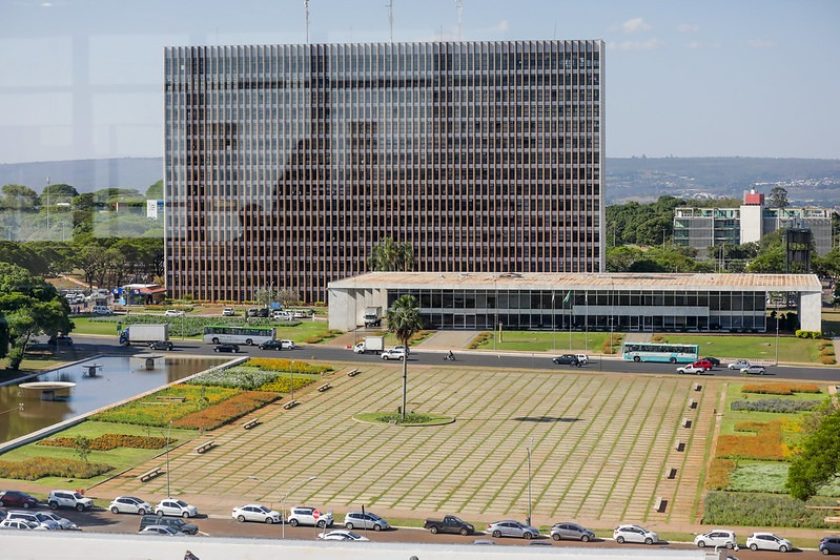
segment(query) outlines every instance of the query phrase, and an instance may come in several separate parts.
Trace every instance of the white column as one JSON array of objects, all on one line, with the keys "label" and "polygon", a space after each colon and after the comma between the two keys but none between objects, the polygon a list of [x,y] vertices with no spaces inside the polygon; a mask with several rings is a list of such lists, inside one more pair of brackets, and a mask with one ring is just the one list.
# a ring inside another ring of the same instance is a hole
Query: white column
[{"label": "white column", "polygon": [[821,325],[821,292],[802,292],[800,295],[800,307],[799,309],[800,325],[801,330],[822,332]]}]

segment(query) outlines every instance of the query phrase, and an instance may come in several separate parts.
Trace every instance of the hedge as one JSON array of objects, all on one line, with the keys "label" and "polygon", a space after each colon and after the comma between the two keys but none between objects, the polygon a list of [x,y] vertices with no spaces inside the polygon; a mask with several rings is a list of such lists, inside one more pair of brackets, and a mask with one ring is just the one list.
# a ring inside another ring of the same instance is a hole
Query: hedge
[{"label": "hedge", "polygon": [[237,419],[280,398],[280,394],[267,392],[246,391],[219,403],[183,417],[173,422],[173,427],[212,430]]},{"label": "hedge", "polygon": [[801,401],[780,399],[749,400],[736,400],[731,403],[731,409],[736,411],[740,410],[753,411],[776,413],[794,413],[813,410],[821,404],[821,401],[813,400]]},{"label": "hedge", "polygon": [[816,339],[821,338],[821,331],[810,331],[797,329],[795,332],[795,336],[799,338],[805,338]]},{"label": "hedge", "polygon": [[[167,439],[163,437],[149,436],[142,436],[122,434],[113,434],[109,433],[93,438],[89,439],[91,450],[100,451],[108,451],[120,447],[140,449],[163,449],[166,445]],[[39,441],[38,445],[57,447],[76,448],[76,438],[70,437],[58,437],[56,438]],[[169,438],[171,444],[177,440]]]},{"label": "hedge", "polygon": [[111,465],[96,463],[89,463],[77,460],[64,459],[45,457],[35,457],[20,461],[8,461],[0,460],[0,478],[4,478],[28,480],[36,480],[46,477],[78,478],[85,479],[104,474],[112,469]]},{"label": "hedge", "polygon": [[711,491],[705,497],[703,523],[713,525],[763,526],[780,527],[827,528],[825,521],[826,510],[809,509],[805,506],[836,506],[836,499],[818,497],[805,502],[800,501],[785,495],[777,495],[757,493]]},{"label": "hedge", "polygon": [[322,365],[314,365],[303,361],[278,358],[251,358],[246,362],[245,366],[252,366],[267,371],[285,373],[291,372],[300,373],[319,374],[333,371],[332,366]]},{"label": "hedge", "polygon": [[741,393],[771,394],[782,395],[792,395],[796,393],[820,393],[821,389],[818,385],[811,383],[766,383],[764,384],[746,384],[741,387]]}]

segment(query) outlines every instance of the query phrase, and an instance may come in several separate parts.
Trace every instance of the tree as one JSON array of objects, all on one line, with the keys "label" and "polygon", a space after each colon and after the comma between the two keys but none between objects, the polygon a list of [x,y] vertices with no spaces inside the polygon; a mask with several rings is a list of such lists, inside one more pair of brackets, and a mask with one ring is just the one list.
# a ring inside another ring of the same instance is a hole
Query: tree
[{"label": "tree", "polygon": [[71,203],[73,199],[79,195],[79,194],[75,187],[65,184],[50,184],[43,188],[40,196],[41,204],[44,205],[54,205],[60,203]]},{"label": "tree", "polygon": [[31,336],[42,331],[51,336],[63,332],[70,332],[74,325],[69,319],[69,306],[53,286],[45,282],[42,278],[33,276],[23,268],[6,263],[0,263],[0,316],[5,317],[9,346],[0,349],[0,353],[8,353],[10,358],[9,369],[14,370],[19,369],[27,345]]},{"label": "tree", "polygon": [[88,457],[92,451],[91,446],[91,440],[87,437],[82,435],[78,435],[73,440],[73,446],[76,453],[80,458],[83,462],[88,463]]},{"label": "tree", "polygon": [[388,330],[395,334],[405,348],[405,356],[403,360],[403,379],[402,408],[401,412],[403,421],[405,421],[407,400],[407,361],[409,349],[409,340],[414,334],[423,328],[423,323],[415,297],[408,295],[401,295],[392,305],[387,312]]},{"label": "tree", "polygon": [[273,288],[259,288],[254,291],[253,301],[263,307],[269,307],[273,302],[277,301],[277,291]]},{"label": "tree", "polygon": [[285,308],[290,306],[299,305],[301,301],[301,296],[299,292],[295,290],[286,288],[287,289],[280,289],[277,293],[277,298]]},{"label": "tree", "polygon": [[373,246],[368,259],[368,267],[373,271],[408,271],[412,269],[414,264],[413,250],[410,244],[406,243],[396,243],[392,237],[387,236],[379,243]]},{"label": "tree", "polygon": [[780,186],[776,186],[771,189],[768,202],[770,207],[775,208],[783,208],[789,206],[788,194],[787,190]]},{"label": "tree", "polygon": [[147,199],[153,199],[158,200],[163,198],[163,181],[162,179],[149,186],[147,190],[145,195]]},{"label": "tree", "polygon": [[840,410],[830,401],[811,416],[809,421],[805,423],[805,435],[796,454],[791,461],[786,486],[792,497],[805,500],[815,495],[821,486],[835,478],[840,478]]},{"label": "tree", "polygon": [[30,210],[34,209],[38,202],[38,196],[36,192],[28,187],[23,185],[13,184],[7,184],[2,187],[2,198],[0,198],[0,208],[12,210]]},{"label": "tree", "polygon": [[43,275],[48,273],[50,267],[48,263],[43,257],[26,245],[10,241],[0,241],[0,262],[4,262],[18,266],[27,269],[31,274],[38,275]]}]

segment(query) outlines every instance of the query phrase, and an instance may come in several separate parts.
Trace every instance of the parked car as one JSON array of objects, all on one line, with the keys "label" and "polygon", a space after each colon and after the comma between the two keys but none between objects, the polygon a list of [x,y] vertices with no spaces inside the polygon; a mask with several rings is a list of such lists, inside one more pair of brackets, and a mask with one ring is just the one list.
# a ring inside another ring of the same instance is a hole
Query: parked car
[{"label": "parked car", "polygon": [[275,320],[291,321],[293,318],[293,314],[290,312],[282,310],[275,310],[272,314],[272,318]]},{"label": "parked car", "polygon": [[792,551],[793,547],[790,541],[771,533],[761,533],[753,533],[746,541],[746,546],[754,551],[759,550],[770,550],[782,552]]},{"label": "parked car", "polygon": [[696,367],[701,367],[706,370],[712,370],[715,364],[711,360],[704,358],[697,361],[693,364]]},{"label": "parked car", "polygon": [[369,539],[352,531],[344,530],[337,530],[326,533],[319,533],[318,538],[322,540],[341,541],[369,541]]},{"label": "parked car", "polygon": [[71,337],[67,335],[63,334],[58,334],[58,335],[50,337],[47,342],[48,345],[53,346],[73,346],[73,341]]},{"label": "parked car", "polygon": [[322,513],[316,508],[308,506],[295,506],[290,511],[288,518],[288,523],[293,526],[302,525],[325,527],[331,527],[334,521],[332,512]]},{"label": "parked car", "polygon": [[763,375],[767,374],[767,369],[763,366],[754,364],[740,369],[740,374],[748,374]]},{"label": "parked car", "polygon": [[563,354],[563,355],[555,357],[552,360],[553,363],[559,365],[572,365],[577,367],[581,367],[581,363],[577,356],[573,354]]},{"label": "parked car", "polygon": [[706,361],[710,362],[712,364],[713,368],[708,368],[711,369],[719,367],[720,367],[721,363],[720,359],[711,356],[707,356],[702,358],[701,361],[705,360]]},{"label": "parked car", "polygon": [[56,490],[50,492],[47,501],[50,508],[54,510],[61,508],[71,508],[81,512],[92,508],[93,502],[90,498],[86,498],[80,493],[67,490]]},{"label": "parked car", "polygon": [[840,536],[833,535],[835,536],[826,536],[822,538],[819,544],[819,550],[823,555],[836,554],[840,554]]},{"label": "parked car", "polygon": [[152,506],[146,501],[136,497],[130,496],[121,496],[114,499],[109,506],[109,510],[114,514],[125,513],[144,515],[153,511]]},{"label": "parked car", "polygon": [[9,508],[16,508],[18,507],[26,509],[39,506],[39,503],[37,499],[23,492],[12,490],[0,492],[0,505]]},{"label": "parked car", "polygon": [[44,515],[40,512],[28,511],[9,511],[6,515],[6,519],[19,519],[27,522],[33,526],[39,526],[46,530],[60,530],[61,526],[58,522]]},{"label": "parked car", "polygon": [[214,349],[215,352],[224,353],[239,353],[240,349],[238,345],[229,343],[223,343],[215,346]]},{"label": "parked car", "polygon": [[530,539],[539,538],[540,534],[538,529],[532,526],[524,524],[514,520],[504,520],[491,523],[484,532],[496,538],[503,537],[512,537]]},{"label": "parked car", "polygon": [[378,531],[390,529],[390,526],[386,520],[372,513],[350,512],[346,514],[343,525],[349,530],[356,528],[367,529],[371,529]]},{"label": "parked car", "polygon": [[384,360],[401,360],[406,358],[406,355],[404,349],[391,348],[386,350],[382,352],[381,357]]},{"label": "parked car", "polygon": [[694,540],[694,544],[700,548],[721,546],[729,549],[733,549],[737,542],[736,536],[733,531],[724,529],[715,529],[705,534],[697,535]]},{"label": "parked car", "polygon": [[747,360],[743,359],[739,359],[729,364],[728,367],[729,370],[734,370],[739,371],[744,368],[748,367],[752,364]]},{"label": "parked car", "polygon": [[559,541],[563,539],[578,540],[584,542],[588,542],[594,540],[595,536],[594,532],[575,523],[571,522],[562,522],[552,526],[550,533],[551,538],[555,541]]},{"label": "parked car", "polygon": [[65,518],[59,516],[53,512],[38,512],[39,518],[43,517],[54,521],[59,524],[60,529],[65,530],[80,530],[77,524]]},{"label": "parked car", "polygon": [[441,533],[458,534],[465,536],[474,534],[475,530],[474,526],[466,522],[455,516],[447,515],[442,520],[430,519],[426,519],[424,525],[424,529],[428,529],[433,534]]},{"label": "parked car", "polygon": [[39,525],[20,519],[5,519],[0,522],[0,529],[4,529],[9,530],[9,529],[20,530],[44,530],[44,528]]},{"label": "parked car", "polygon": [[705,372],[706,368],[699,366],[696,364],[692,364],[683,366],[676,368],[676,372],[680,374],[701,374]]},{"label": "parked car", "polygon": [[164,525],[150,525],[141,530],[138,534],[145,535],[172,536],[184,536],[185,534],[170,526]]},{"label": "parked car", "polygon": [[227,307],[222,310],[222,316],[228,317],[229,316],[235,316],[236,314],[235,309],[230,307]]},{"label": "parked car", "polygon": [[151,350],[166,351],[172,351],[174,347],[173,343],[169,341],[155,341],[150,343],[149,347]]},{"label": "parked car", "polygon": [[270,524],[275,523],[281,523],[281,518],[280,513],[258,504],[248,504],[233,509],[231,514],[233,518],[240,522],[252,521]]},{"label": "parked car", "polygon": [[246,313],[246,317],[256,317],[267,318],[269,315],[269,308],[249,308]]},{"label": "parked car", "polygon": [[159,516],[173,516],[187,518],[195,517],[198,513],[197,508],[179,499],[168,498],[161,501],[155,508],[155,513]]},{"label": "parked car", "polygon": [[659,538],[657,534],[642,527],[635,525],[619,525],[614,531],[613,539],[620,544],[627,542],[631,542],[642,543],[650,545],[659,542]]},{"label": "parked car", "polygon": [[108,307],[107,306],[95,305],[92,310],[93,314],[100,315],[112,315],[113,311]]},{"label": "parked car", "polygon": [[185,521],[181,518],[161,517],[157,515],[148,514],[142,516],[139,529],[141,531],[148,526],[161,525],[169,526],[185,534],[194,535],[198,533],[198,526],[194,524]]},{"label": "parked car", "polygon": [[262,350],[291,350],[295,349],[294,341],[288,340],[273,340],[273,339],[260,344],[259,347]]},{"label": "parked car", "polygon": [[164,312],[164,316],[167,317],[180,317],[185,315],[185,311],[179,310],[169,309]]},{"label": "parked car", "polygon": [[589,362],[589,356],[585,354],[576,354],[576,356],[580,365],[587,365]]}]

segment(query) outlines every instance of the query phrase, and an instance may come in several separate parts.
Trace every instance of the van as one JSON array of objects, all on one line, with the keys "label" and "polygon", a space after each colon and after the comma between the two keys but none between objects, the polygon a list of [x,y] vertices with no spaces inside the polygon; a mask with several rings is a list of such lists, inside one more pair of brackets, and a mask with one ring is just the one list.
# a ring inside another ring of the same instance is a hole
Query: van
[{"label": "van", "polygon": [[102,305],[95,305],[93,308],[93,313],[97,315],[109,315],[113,314],[113,312],[109,307]]},{"label": "van", "polygon": [[166,517],[162,516],[148,514],[141,517],[140,532],[148,526],[162,525],[171,527],[176,530],[187,534],[194,535],[199,531],[197,525],[185,521],[181,518]]}]

